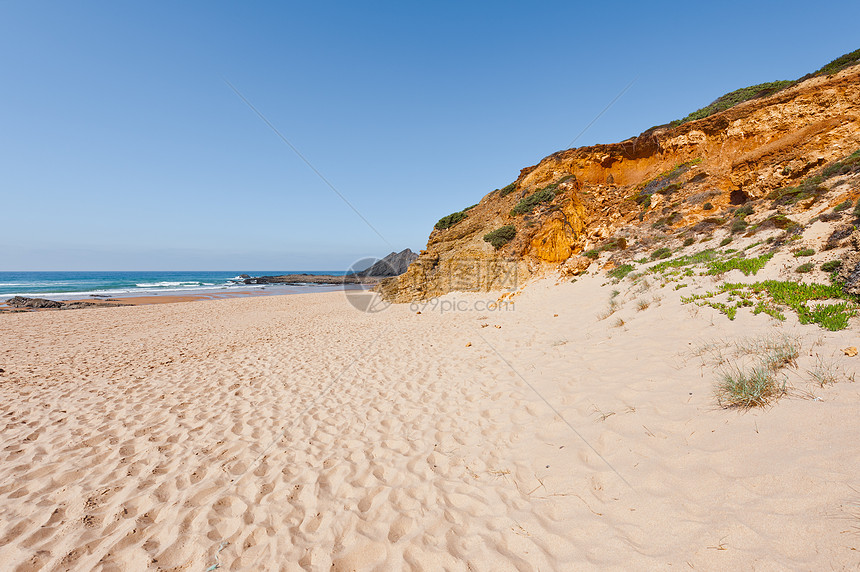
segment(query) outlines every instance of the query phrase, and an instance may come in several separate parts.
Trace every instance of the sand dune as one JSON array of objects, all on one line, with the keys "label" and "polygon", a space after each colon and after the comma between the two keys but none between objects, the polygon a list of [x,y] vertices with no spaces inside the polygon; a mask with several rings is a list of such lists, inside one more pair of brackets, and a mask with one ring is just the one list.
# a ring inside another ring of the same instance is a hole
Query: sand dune
[{"label": "sand dune", "polygon": [[[236,570],[464,570],[681,569],[720,570],[857,569],[860,543],[860,385],[850,381],[856,361],[839,350],[859,343],[854,330],[834,332],[742,314],[733,323],[711,310],[681,305],[674,291],[622,292],[620,308],[610,319],[598,319],[610,296],[600,277],[586,277],[573,284],[538,283],[517,297],[513,310],[445,313],[398,304],[374,315],[357,312],[340,292],[0,316],[0,568],[7,570]],[[778,334],[798,337],[804,352],[790,378],[792,392],[771,408],[744,413],[718,408],[713,397],[714,354],[735,358],[744,341]],[[840,372],[841,382],[821,389],[803,371],[823,355]],[[459,294],[447,297],[472,304],[487,295]]]}]

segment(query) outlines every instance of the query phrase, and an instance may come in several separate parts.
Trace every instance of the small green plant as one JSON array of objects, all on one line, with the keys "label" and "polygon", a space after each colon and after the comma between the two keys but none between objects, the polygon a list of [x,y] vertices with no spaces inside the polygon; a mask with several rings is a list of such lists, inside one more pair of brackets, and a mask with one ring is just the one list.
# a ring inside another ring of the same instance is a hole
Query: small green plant
[{"label": "small green plant", "polygon": [[820,266],[822,271],[830,273],[836,271],[842,264],[842,260],[833,260],[824,263]]},{"label": "small green plant", "polygon": [[782,230],[791,231],[799,227],[800,225],[786,216],[781,214],[776,214],[765,220],[762,224],[766,223]]},{"label": "small green plant", "polygon": [[492,245],[497,250],[510,242],[515,237],[516,233],[515,227],[512,225],[507,225],[488,233],[483,238],[484,240]]},{"label": "small green plant", "polygon": [[733,239],[730,236],[725,238],[719,243],[720,248],[721,247],[725,246],[731,243]]},{"label": "small green plant", "polygon": [[765,346],[762,359],[762,363],[766,365],[773,372],[788,366],[797,367],[797,359],[800,354],[800,345],[798,341],[787,336],[781,336],[783,337],[770,340],[765,339],[761,344]]},{"label": "small green plant", "polygon": [[738,233],[746,230],[749,225],[743,218],[736,218],[731,225],[731,233]]},{"label": "small green plant", "polygon": [[620,280],[622,279],[632,272],[634,268],[632,264],[624,264],[615,268],[608,272],[608,275],[612,278],[616,280]]},{"label": "small green plant", "polygon": [[589,259],[594,259],[598,258],[600,253],[597,249],[593,249],[586,251],[582,254],[586,257],[591,258]]},{"label": "small green plant", "polygon": [[557,191],[555,186],[551,185],[541,189],[522,199],[517,203],[511,211],[511,216],[515,216],[529,213],[539,204],[552,201],[556,197]]},{"label": "small green plant", "polygon": [[441,218],[435,225],[436,230],[444,230],[449,228],[468,217],[465,211],[460,211],[448,215]]},{"label": "small green plant", "polygon": [[640,300],[637,304],[637,311],[643,311],[647,309],[650,305],[650,302],[646,300]]},{"label": "small green plant", "polygon": [[837,331],[847,328],[848,324],[848,320],[856,314],[856,307],[846,302],[842,302],[834,304],[817,304],[799,315],[800,323],[815,323],[828,330],[833,331]]},{"label": "small green plant", "polygon": [[815,265],[811,262],[807,262],[797,267],[795,271],[798,273],[808,273],[812,271],[814,269]]},{"label": "small green plant", "polygon": [[815,250],[811,248],[804,248],[806,249],[801,249],[795,252],[794,255],[796,257],[802,257],[811,256],[815,254]]},{"label": "small green plant", "polygon": [[773,206],[788,205],[793,205],[800,201],[808,199],[816,199],[821,195],[827,192],[827,189],[820,184],[825,180],[823,176],[819,175],[817,176],[809,177],[800,182],[797,187],[784,187],[773,190],[766,197],[773,201]]},{"label": "small green plant", "polygon": [[652,252],[650,256],[651,260],[655,260],[669,258],[671,255],[671,250],[666,247],[662,247]]},{"label": "small green plant", "polygon": [[711,202],[705,202],[702,206],[703,210],[708,211],[715,209]]},{"label": "small green plant", "polygon": [[851,200],[847,200],[837,205],[833,208],[833,212],[840,212],[844,210],[846,210],[852,206],[852,204]]},{"label": "small green plant", "polygon": [[683,246],[686,247],[693,245],[695,242],[695,238],[693,237],[689,237],[683,242]]},{"label": "small green plant", "polygon": [[753,205],[747,204],[742,206],[735,210],[734,215],[736,217],[743,217],[754,213]]},{"label": "small green plant", "polygon": [[675,212],[670,213],[670,215],[661,218],[652,224],[652,228],[659,228],[663,227],[667,225],[671,226],[675,224],[682,216],[679,212],[675,211]]}]

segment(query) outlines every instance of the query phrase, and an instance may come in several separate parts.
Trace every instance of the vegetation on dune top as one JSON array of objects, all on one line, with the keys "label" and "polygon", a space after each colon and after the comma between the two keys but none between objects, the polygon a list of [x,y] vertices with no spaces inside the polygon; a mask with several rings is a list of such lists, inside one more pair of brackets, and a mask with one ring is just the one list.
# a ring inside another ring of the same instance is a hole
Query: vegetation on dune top
[{"label": "vegetation on dune top", "polygon": [[710,104],[702,108],[691,113],[682,119],[673,121],[671,125],[679,125],[687,122],[705,118],[709,116],[731,108],[743,102],[771,95],[796,83],[789,80],[779,80],[781,81],[768,82],[739,89],[728,93],[720,97]]},{"label": "vegetation on dune top", "polygon": [[835,74],[844,69],[860,62],[860,49],[843,55],[835,59],[818,70],[799,79],[798,81],[802,81],[809,78],[818,76]]},{"label": "vegetation on dune top", "polygon": [[742,88],[723,95],[707,106],[693,112],[682,119],[673,121],[669,125],[673,127],[692,121],[705,118],[733,107],[743,102],[769,96],[808,79],[819,76],[835,74],[850,66],[860,63],[860,49],[846,54],[835,59],[818,70],[793,81],[789,80],[782,80],[764,83]]}]

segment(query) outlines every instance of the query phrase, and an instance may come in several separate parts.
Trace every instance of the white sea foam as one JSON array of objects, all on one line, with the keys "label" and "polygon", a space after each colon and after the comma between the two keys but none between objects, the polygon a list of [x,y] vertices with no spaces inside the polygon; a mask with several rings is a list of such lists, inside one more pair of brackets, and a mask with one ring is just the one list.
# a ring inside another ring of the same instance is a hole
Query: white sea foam
[{"label": "white sea foam", "polygon": [[175,292],[184,295],[192,295],[196,293],[206,294],[220,291],[239,290],[243,291],[267,289],[274,292],[289,294],[315,291],[338,290],[344,287],[340,285],[300,284],[262,284],[250,285],[230,283],[222,285],[187,287],[180,286],[174,287],[151,287],[147,288],[135,287],[99,290],[68,292],[20,292],[4,294],[0,293],[0,304],[6,299],[15,296],[44,298],[58,300],[82,299],[96,296],[97,298],[114,297],[120,298],[153,295],[170,295]]},{"label": "white sea foam", "polygon": [[134,284],[140,288],[156,288],[179,287],[195,287],[203,285],[201,282],[195,281],[181,281],[177,282],[161,281],[163,282],[141,283]]}]

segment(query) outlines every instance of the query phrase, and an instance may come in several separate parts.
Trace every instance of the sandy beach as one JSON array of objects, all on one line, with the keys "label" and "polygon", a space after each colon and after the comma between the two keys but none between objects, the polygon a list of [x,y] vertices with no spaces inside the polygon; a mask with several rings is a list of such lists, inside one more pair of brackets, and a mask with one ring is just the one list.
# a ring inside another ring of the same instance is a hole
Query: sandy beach
[{"label": "sandy beach", "polygon": [[[10,570],[326,570],[809,569],[856,569],[860,561],[859,385],[853,382],[855,363],[841,349],[860,343],[852,329],[835,332],[743,313],[733,322],[711,309],[684,305],[670,288],[646,292],[621,289],[613,317],[602,319],[611,291],[600,274],[558,284],[550,278],[530,286],[507,307],[485,309],[493,295],[458,293],[418,308],[398,304],[371,315],[354,310],[342,292],[0,315],[0,420],[0,568]],[[789,394],[771,407],[746,412],[718,407],[712,394],[718,360],[743,359],[751,346],[776,336],[794,338],[803,349],[788,378]],[[821,359],[839,374],[839,382],[821,387],[807,373]]]}]

